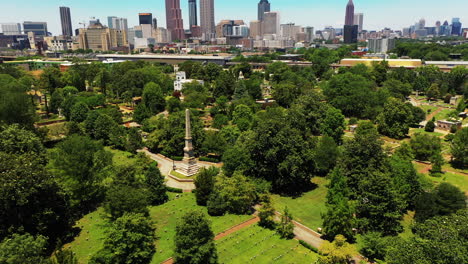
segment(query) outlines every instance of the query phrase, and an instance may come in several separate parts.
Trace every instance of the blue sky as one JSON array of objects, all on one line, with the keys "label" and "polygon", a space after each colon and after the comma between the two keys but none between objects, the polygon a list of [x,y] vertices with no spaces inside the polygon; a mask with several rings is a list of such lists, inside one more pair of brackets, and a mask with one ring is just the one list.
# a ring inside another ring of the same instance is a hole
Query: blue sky
[{"label": "blue sky", "polygon": [[[129,26],[138,24],[138,12],[152,12],[153,16],[157,17],[160,25],[165,26],[164,0],[46,0],[42,1],[32,0],[0,0],[1,13],[0,18],[0,23],[9,22],[22,22],[27,20],[38,21],[44,21],[48,23],[49,31],[56,34],[61,32],[58,6],[70,6],[72,15],[73,29],[79,27],[78,22],[88,21],[90,17],[100,18],[102,22],[107,23],[107,16],[115,16],[128,18]],[[427,25],[433,25],[438,20],[449,20],[453,17],[460,17],[464,27],[468,27],[468,0],[462,0],[363,0],[354,0],[355,6],[355,12],[364,13],[364,28],[373,30],[382,28],[386,26],[395,29],[400,29],[416,22],[421,18],[425,18]],[[281,23],[287,23],[291,22],[305,26],[314,26],[317,30],[327,26],[342,27],[344,21],[345,7],[348,0],[270,0],[272,7],[272,11],[279,11],[281,15]],[[242,19],[247,22],[256,19],[258,0],[215,0],[215,20],[230,19]],[[185,25],[188,23],[188,15],[187,0],[181,0],[182,11]]]}]

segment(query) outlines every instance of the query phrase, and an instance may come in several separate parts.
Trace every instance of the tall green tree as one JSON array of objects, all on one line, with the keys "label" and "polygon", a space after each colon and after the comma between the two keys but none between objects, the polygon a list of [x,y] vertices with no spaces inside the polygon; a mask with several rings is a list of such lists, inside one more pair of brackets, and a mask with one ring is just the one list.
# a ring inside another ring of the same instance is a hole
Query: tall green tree
[{"label": "tall green tree", "polygon": [[142,102],[146,107],[153,115],[158,113],[164,111],[166,103],[161,87],[157,84],[153,82],[149,82],[151,83],[146,84],[144,88],[142,98]]},{"label": "tall green tree", "polygon": [[78,102],[71,108],[70,117],[70,121],[80,123],[86,120],[88,112],[89,112],[89,108],[87,104],[83,102]]},{"label": "tall green tree", "polygon": [[196,187],[195,197],[198,205],[206,206],[210,196],[213,191],[214,186],[216,181],[216,177],[219,173],[219,169],[215,167],[211,167],[207,169],[202,169],[197,175],[194,183]]},{"label": "tall green tree", "polygon": [[175,244],[175,253],[174,257],[175,263],[192,264],[213,264],[218,263],[218,257],[214,240],[214,234],[210,227],[210,223],[206,216],[201,211],[193,211],[184,215],[176,227]]},{"label": "tall green tree", "polygon": [[453,165],[457,167],[458,168],[467,168],[468,166],[468,128],[463,128],[456,133],[454,139],[451,144],[451,153],[453,158],[452,161]]},{"label": "tall green tree", "polygon": [[29,263],[46,264],[46,250],[47,240],[44,236],[39,236],[35,237],[27,233],[22,235],[18,234],[15,234],[11,237],[6,239],[0,243],[0,263],[5,264],[20,264]]},{"label": "tall green tree", "polygon": [[151,205],[160,205],[168,201],[168,196],[166,192],[166,188],[164,178],[156,164],[152,163],[148,168],[145,173],[145,182],[148,189],[148,200]]},{"label": "tall green tree", "polygon": [[321,123],[321,128],[322,134],[331,137],[335,140],[336,144],[341,144],[342,142],[342,136],[344,135],[345,125],[345,118],[341,113],[341,111],[335,108],[331,107],[326,111],[325,116]]},{"label": "tall green tree", "polygon": [[327,175],[335,166],[339,157],[340,151],[336,143],[333,138],[326,136],[322,136],[319,140],[314,150],[314,159],[316,171],[317,175]]},{"label": "tall green tree", "polygon": [[435,136],[430,135],[426,134],[418,133],[412,137],[410,141],[410,145],[417,160],[425,161],[429,161],[435,154],[440,153],[441,149],[441,144],[440,139]]},{"label": "tall green tree", "polygon": [[0,74],[0,98],[3,98],[0,101],[0,122],[3,122],[7,124],[12,124],[16,123],[23,127],[25,127],[32,130],[34,128],[33,124],[37,118],[35,111],[35,107],[32,102],[30,96],[25,93],[30,89],[21,84],[15,79],[9,75]]},{"label": "tall green tree", "polygon": [[388,136],[392,138],[401,139],[407,136],[409,131],[409,127],[413,122],[414,118],[413,113],[411,106],[396,99],[390,98],[388,102],[386,103],[382,112],[377,118],[376,122],[378,125],[378,131],[382,134]]}]

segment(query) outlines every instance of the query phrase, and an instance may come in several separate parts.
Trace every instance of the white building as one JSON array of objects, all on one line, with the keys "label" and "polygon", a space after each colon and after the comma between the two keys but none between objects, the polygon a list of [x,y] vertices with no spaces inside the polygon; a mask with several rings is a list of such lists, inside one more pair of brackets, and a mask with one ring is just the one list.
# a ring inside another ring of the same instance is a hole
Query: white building
[{"label": "white building", "polygon": [[314,27],[305,27],[304,29],[305,35],[306,33],[305,42],[309,43],[314,42],[315,36],[315,34]]},{"label": "white building", "polygon": [[5,23],[1,24],[2,33],[5,35],[20,35],[21,33],[21,24],[19,23]]},{"label": "white building", "polygon": [[72,40],[61,37],[54,36],[50,36],[48,37],[44,37],[44,41],[46,42],[48,50],[56,52],[61,51],[72,50],[73,48],[73,42]]},{"label": "white building", "polygon": [[233,29],[233,36],[237,36],[248,37],[250,33],[249,27],[246,25],[240,25],[238,26],[234,26]]},{"label": "white building", "polygon": [[154,46],[156,45],[156,41],[155,38],[136,38],[135,36],[134,41],[134,49],[145,49],[149,47],[149,45],[153,45]]},{"label": "white building", "polygon": [[164,28],[158,27],[155,31],[155,38],[157,43],[167,43],[171,42],[171,32]]},{"label": "white building", "polygon": [[204,85],[204,81],[200,80],[187,79],[186,77],[186,73],[182,71],[180,71],[176,73],[176,79],[174,82],[174,91],[182,91],[184,87],[185,84],[191,83],[195,81],[202,85]]},{"label": "white building", "polygon": [[289,23],[287,24],[281,24],[280,27],[280,34],[282,37],[291,39],[296,40],[297,35],[302,32],[302,28],[301,26],[297,26],[293,23]]},{"label": "white building", "polygon": [[362,32],[363,30],[363,24],[364,14],[362,13],[355,13],[354,16],[354,25],[358,25],[358,32]]},{"label": "white building", "polygon": [[386,53],[390,50],[394,49],[396,44],[394,43],[396,43],[395,39],[383,38],[381,39],[369,39],[368,42],[368,48],[371,52],[378,53]]}]

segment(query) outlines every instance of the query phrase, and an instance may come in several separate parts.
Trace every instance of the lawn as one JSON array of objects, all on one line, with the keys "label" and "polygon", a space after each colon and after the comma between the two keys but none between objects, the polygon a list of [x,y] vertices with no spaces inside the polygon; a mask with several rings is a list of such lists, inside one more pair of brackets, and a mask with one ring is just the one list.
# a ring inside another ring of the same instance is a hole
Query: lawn
[{"label": "lawn", "polygon": [[443,182],[446,182],[458,187],[461,190],[466,193],[468,193],[468,176],[459,174],[457,174],[450,172],[446,172],[440,177],[433,177],[429,175],[425,176],[433,182],[439,184]]},{"label": "lawn", "polygon": [[447,119],[448,115],[455,110],[451,109],[443,109],[443,110],[436,114],[435,118],[438,122],[438,120],[443,120]]},{"label": "lawn", "polygon": [[[437,106],[427,105],[421,105],[420,108],[422,108],[425,112],[428,115],[437,110],[438,108]],[[427,111],[431,110],[430,111],[430,112]]]},{"label": "lawn", "polygon": [[444,136],[444,134],[436,132],[428,132],[424,130],[426,129],[422,128],[411,128],[409,132],[410,137],[411,136],[417,133],[426,134],[438,137],[440,137]]},{"label": "lawn", "polygon": [[64,248],[69,248],[76,254],[79,264],[83,264],[88,263],[91,257],[98,251],[103,247],[103,243],[106,236],[106,231],[110,225],[108,220],[104,218],[104,212],[102,208],[101,208],[85,216],[76,223],[75,227],[81,228],[81,232],[75,239],[72,243],[64,245]]},{"label": "lawn", "polygon": [[219,263],[239,264],[250,263],[314,263],[318,259],[318,255],[299,244],[298,240],[285,240],[280,238],[275,231],[262,228],[257,225],[252,225],[220,240],[216,242],[219,258]]},{"label": "lawn", "polygon": [[[156,264],[161,262],[173,256],[174,244],[175,227],[182,216],[187,212],[193,210],[201,210],[205,212],[207,211],[206,207],[201,207],[196,205],[194,193],[185,193],[180,195],[180,197],[160,206],[150,208],[150,214],[152,219],[155,223],[157,228],[157,234],[159,238],[156,243],[157,253],[155,254],[151,263]],[[246,215],[226,215],[221,217],[209,217],[212,223],[212,229],[215,234],[220,233],[232,227],[248,220],[252,218],[252,216]]]},{"label": "lawn", "polygon": [[401,223],[403,227],[403,232],[399,234],[399,236],[405,239],[411,238],[414,235],[411,229],[411,227],[414,221],[414,217],[415,213],[416,212],[410,211],[408,213],[403,216],[403,221],[402,219]]},{"label": "lawn", "polygon": [[325,206],[327,190],[326,186],[328,182],[325,178],[315,177],[312,181],[319,186],[310,192],[304,193],[300,198],[283,197],[276,195],[273,196],[273,202],[274,208],[278,211],[282,212],[286,206],[290,212],[295,220],[301,223],[314,230],[315,230],[319,227],[322,227],[322,220],[321,215],[326,212]]},{"label": "lawn", "polygon": [[189,177],[180,173],[176,171],[172,170],[170,173],[170,175],[174,176],[180,179],[186,179],[195,180],[196,176],[197,175],[191,176]]},{"label": "lawn", "polygon": [[113,149],[109,147],[105,147],[105,149],[113,154],[113,162],[115,166],[124,166],[133,165],[135,162],[134,156],[132,153],[124,151],[118,150]]},{"label": "lawn", "polygon": [[[175,228],[177,223],[182,216],[189,211],[194,210],[203,210],[205,213],[207,209],[196,205],[194,194],[190,193],[178,194],[180,198],[176,198],[176,194],[169,193],[170,201],[165,204],[160,206],[150,207],[150,215],[155,224],[158,239],[156,242],[157,253],[155,254],[151,263],[157,264],[173,256]],[[80,234],[76,237],[74,241],[64,246],[66,248],[71,248],[76,254],[79,264],[84,264],[88,263],[90,258],[103,247],[103,243],[106,236],[106,232],[109,227],[109,221],[105,218],[103,209],[101,208],[96,211],[89,214],[84,217],[76,223],[77,227],[81,228]],[[212,224],[212,229],[215,234],[220,233],[228,229],[252,218],[250,215],[226,215],[221,217],[209,217]]]}]

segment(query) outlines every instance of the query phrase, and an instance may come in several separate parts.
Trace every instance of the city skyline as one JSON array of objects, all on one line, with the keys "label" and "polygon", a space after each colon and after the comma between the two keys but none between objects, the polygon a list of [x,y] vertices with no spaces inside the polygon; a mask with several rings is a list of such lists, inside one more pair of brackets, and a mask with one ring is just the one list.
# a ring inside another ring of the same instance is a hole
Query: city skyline
[{"label": "city skyline", "polygon": [[[47,22],[49,31],[56,35],[61,33],[60,15],[57,9],[61,6],[66,6],[71,8],[73,28],[83,28],[78,24],[84,21],[88,23],[90,17],[96,17],[105,23],[108,16],[115,16],[127,18],[129,26],[138,25],[138,12],[152,12],[154,17],[161,21],[165,21],[165,1],[161,0],[156,1],[141,0],[137,6],[134,2],[114,1],[97,1],[84,0],[79,2],[51,0],[40,6],[32,8],[23,8],[27,6],[36,6],[32,0],[24,0],[24,5],[19,6],[12,3],[4,3],[5,8],[10,11],[2,15],[0,23],[21,23],[25,21],[34,21]],[[434,25],[436,21],[450,21],[455,17],[459,17],[462,23],[468,21],[468,15],[464,11],[468,6],[468,2],[461,0],[451,0],[449,4],[443,6],[431,4],[436,1],[428,1],[416,0],[403,4],[402,0],[395,0],[402,2],[401,5],[394,2],[378,3],[368,0],[355,0],[355,13],[365,13],[364,30],[378,30],[389,27],[395,30],[400,30],[413,24],[421,18],[425,18],[427,26]],[[321,1],[297,0],[293,8],[287,0],[270,0],[272,11],[279,11],[281,15],[281,23],[293,23],[304,26],[312,26],[319,29],[329,26],[339,28],[344,26],[343,9],[349,0],[332,0],[325,3]],[[257,19],[257,6],[259,1],[241,0],[235,2],[218,0],[215,4],[215,24],[224,19],[241,19],[247,23]],[[181,1],[182,15],[184,22],[184,28],[188,29],[189,18],[188,1]],[[395,12],[398,12],[398,19],[395,19]],[[405,6],[405,8],[396,8],[399,6]],[[161,27],[167,27],[162,22]]]}]

